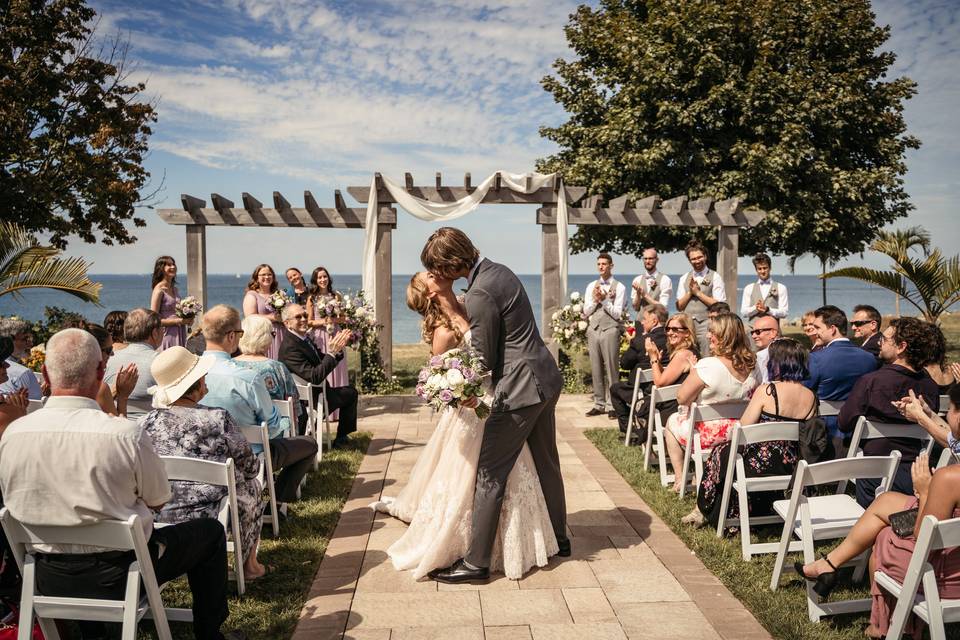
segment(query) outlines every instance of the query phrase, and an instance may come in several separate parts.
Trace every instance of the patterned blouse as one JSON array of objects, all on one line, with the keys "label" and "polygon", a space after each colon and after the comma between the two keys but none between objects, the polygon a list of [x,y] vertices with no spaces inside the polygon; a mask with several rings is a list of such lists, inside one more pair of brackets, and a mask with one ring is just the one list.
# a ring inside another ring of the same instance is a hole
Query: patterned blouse
[{"label": "patterned blouse", "polygon": [[[264,383],[272,399],[279,400],[285,400],[290,397],[294,398],[294,410],[299,416],[300,408],[299,397],[294,379],[286,365],[280,361],[269,358],[265,360],[251,361],[232,359],[233,364],[253,370]],[[285,429],[289,424],[289,420],[282,416],[281,420]]]}]

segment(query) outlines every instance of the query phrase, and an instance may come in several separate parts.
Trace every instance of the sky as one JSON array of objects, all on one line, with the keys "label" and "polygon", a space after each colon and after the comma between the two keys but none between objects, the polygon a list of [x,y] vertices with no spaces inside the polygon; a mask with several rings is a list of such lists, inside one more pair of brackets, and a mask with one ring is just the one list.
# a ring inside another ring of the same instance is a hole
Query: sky
[{"label": "sky", "polygon": [[[158,116],[146,164],[155,186],[163,186],[156,208],[179,208],[181,192],[209,200],[214,191],[240,204],[243,191],[270,206],[273,191],[280,191],[295,206],[302,206],[302,192],[309,189],[321,206],[333,206],[334,188],[343,191],[349,206],[359,206],[346,193],[347,185],[368,185],[375,171],[401,182],[409,170],[418,184],[431,184],[438,170],[447,184],[462,184],[463,174],[470,171],[474,185],[494,171],[531,172],[536,159],[554,152],[553,144],[539,137],[538,128],[563,123],[566,115],[539,84],[555,59],[572,57],[562,31],[577,3],[566,0],[377,0],[322,2],[315,0],[91,0],[99,15],[98,34],[128,36],[133,79],[147,82],[146,97],[157,103]],[[921,139],[923,147],[909,153],[906,187],[917,210],[896,226],[921,225],[931,232],[933,243],[952,256],[960,239],[954,204],[960,200],[959,66],[960,4],[956,0],[877,0],[873,5],[880,24],[890,24],[893,33],[886,46],[898,55],[892,76],[907,75],[918,83],[918,95],[905,104],[909,131]],[[209,273],[247,273],[258,263],[269,262],[278,270],[294,264],[306,271],[322,263],[334,273],[359,273],[362,230],[209,228],[207,232]],[[470,235],[483,254],[506,263],[519,273],[540,272],[540,233],[533,206],[484,206],[455,223]],[[111,247],[72,241],[67,252],[93,261],[92,273],[147,273],[157,255],[171,254],[183,265],[185,258],[185,230],[161,222],[153,209],[139,212],[148,222],[135,245]],[[401,211],[393,238],[393,272],[410,273],[418,269],[420,247],[434,227]],[[594,255],[582,254],[570,258],[570,273],[593,272]],[[682,254],[664,255],[660,267],[670,273],[681,273],[687,266]],[[637,258],[615,255],[616,271],[633,274],[641,267]],[[887,267],[887,258],[869,253],[848,262]],[[797,273],[819,273],[819,263],[809,258],[798,262]],[[774,273],[786,273],[786,258],[774,257]],[[749,259],[741,258],[740,272],[750,271]]]}]

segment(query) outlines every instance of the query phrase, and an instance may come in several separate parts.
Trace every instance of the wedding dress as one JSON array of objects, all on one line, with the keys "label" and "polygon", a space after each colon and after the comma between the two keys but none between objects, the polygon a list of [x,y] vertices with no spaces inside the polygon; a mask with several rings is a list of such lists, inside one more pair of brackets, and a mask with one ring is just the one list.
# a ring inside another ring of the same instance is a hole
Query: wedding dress
[{"label": "wedding dress", "polygon": [[[407,530],[387,551],[396,570],[413,570],[414,579],[419,579],[434,569],[446,567],[466,554],[470,540],[475,482],[484,425],[472,409],[448,408],[441,413],[438,423],[412,470],[407,484],[395,498],[385,497],[371,505],[374,509],[387,513],[410,524]],[[558,548],[533,459],[525,444],[508,478],[490,568],[491,572],[501,571],[510,579],[518,579],[533,566],[543,567]],[[461,344],[469,345],[469,330]],[[489,394],[484,400],[489,404]]]}]

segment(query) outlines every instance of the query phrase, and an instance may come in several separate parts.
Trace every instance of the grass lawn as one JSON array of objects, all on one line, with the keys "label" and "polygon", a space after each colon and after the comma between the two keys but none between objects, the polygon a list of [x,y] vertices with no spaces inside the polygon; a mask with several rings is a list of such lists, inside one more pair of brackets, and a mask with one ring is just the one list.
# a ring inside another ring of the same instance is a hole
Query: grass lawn
[{"label": "grass lawn", "polygon": [[[659,474],[654,471],[644,472],[640,447],[624,447],[618,429],[597,429],[587,431],[586,435],[611,463],[638,494],[746,607],[776,639],[859,640],[864,637],[862,632],[869,621],[868,613],[824,618],[820,624],[811,623],[807,616],[805,593],[798,576],[792,572],[785,574],[777,591],[769,591],[769,585],[775,554],[756,555],[751,562],[742,561],[739,537],[716,538],[715,529],[705,528],[697,529],[681,524],[680,519],[696,505],[695,498],[689,496],[682,500],[659,485]],[[832,600],[869,597],[867,583],[850,588],[850,569],[845,569],[846,579],[831,595]],[[762,527],[762,541],[779,540],[781,527]],[[818,548],[818,555],[827,552],[830,547]],[[956,639],[960,634],[955,630],[947,636]],[[789,559],[788,566],[801,555],[797,554]]]},{"label": "grass lawn", "polygon": [[[286,640],[291,636],[307,594],[339,517],[371,438],[369,434],[359,433],[352,436],[351,448],[325,453],[318,470],[310,474],[299,502],[289,505],[288,518],[280,523],[280,538],[272,538],[269,527],[265,527],[259,553],[260,560],[275,567],[274,573],[247,584],[247,592],[242,598],[234,597],[229,599],[230,616],[223,628],[243,630],[251,640]],[[189,607],[191,599],[184,578],[168,586],[163,592],[166,605],[172,607]],[[171,623],[171,629],[176,639],[193,638],[191,625],[182,623]],[[156,638],[149,621],[141,625],[143,638]],[[228,588],[235,594],[235,586],[232,582]]]}]

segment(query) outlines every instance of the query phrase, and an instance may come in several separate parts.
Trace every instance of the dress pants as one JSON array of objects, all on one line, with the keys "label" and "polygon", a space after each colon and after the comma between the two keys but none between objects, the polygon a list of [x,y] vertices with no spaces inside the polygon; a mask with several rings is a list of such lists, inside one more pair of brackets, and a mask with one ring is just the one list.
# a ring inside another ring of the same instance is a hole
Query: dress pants
[{"label": "dress pants", "polygon": [[[622,433],[626,433],[628,427],[630,406],[631,404],[634,384],[629,382],[616,382],[611,385],[609,390],[611,402],[619,424],[619,428]],[[653,383],[642,383],[638,400],[637,410],[640,409],[645,398],[649,393]],[[637,412],[646,420],[647,413]]]},{"label": "dress pants", "polygon": [[[911,469],[913,462],[901,462],[898,466],[893,479],[892,486],[887,489],[898,492],[909,496],[914,494],[913,482]],[[876,495],[876,491],[880,484],[881,478],[874,478],[872,479],[860,479],[856,480],[856,499],[858,504],[865,509],[872,503]]]},{"label": "dress pants", "polygon": [[[358,400],[359,395],[355,387],[354,386],[327,387],[325,395],[327,410],[332,413],[335,409],[340,411],[336,437],[336,442],[344,442],[349,434],[355,432],[357,427]],[[317,388],[317,399],[319,395],[319,388]]]},{"label": "dress pants", "polygon": [[276,438],[270,440],[271,456],[274,471],[281,471],[274,483],[278,502],[291,502],[296,501],[298,488],[302,479],[312,468],[318,449],[317,439],[309,436],[297,436],[292,438]]},{"label": "dress pants", "polygon": [[620,332],[615,328],[609,328],[604,330],[596,331],[588,328],[587,335],[587,345],[590,362],[594,400],[594,406],[607,411],[613,410],[609,392],[611,384],[619,381],[619,356]]},{"label": "dress pants", "polygon": [[[227,593],[227,557],[225,531],[216,519],[202,518],[154,530],[148,545],[158,584],[163,584],[186,573],[192,595],[193,627],[194,637],[200,640],[216,640],[222,637],[220,627],[228,617]],[[134,551],[113,551],[93,554],[36,554],[36,579],[38,592],[44,595],[120,599],[124,597],[128,567],[135,559]],[[81,631],[85,640],[101,637],[120,637],[120,623],[81,622]]]}]

